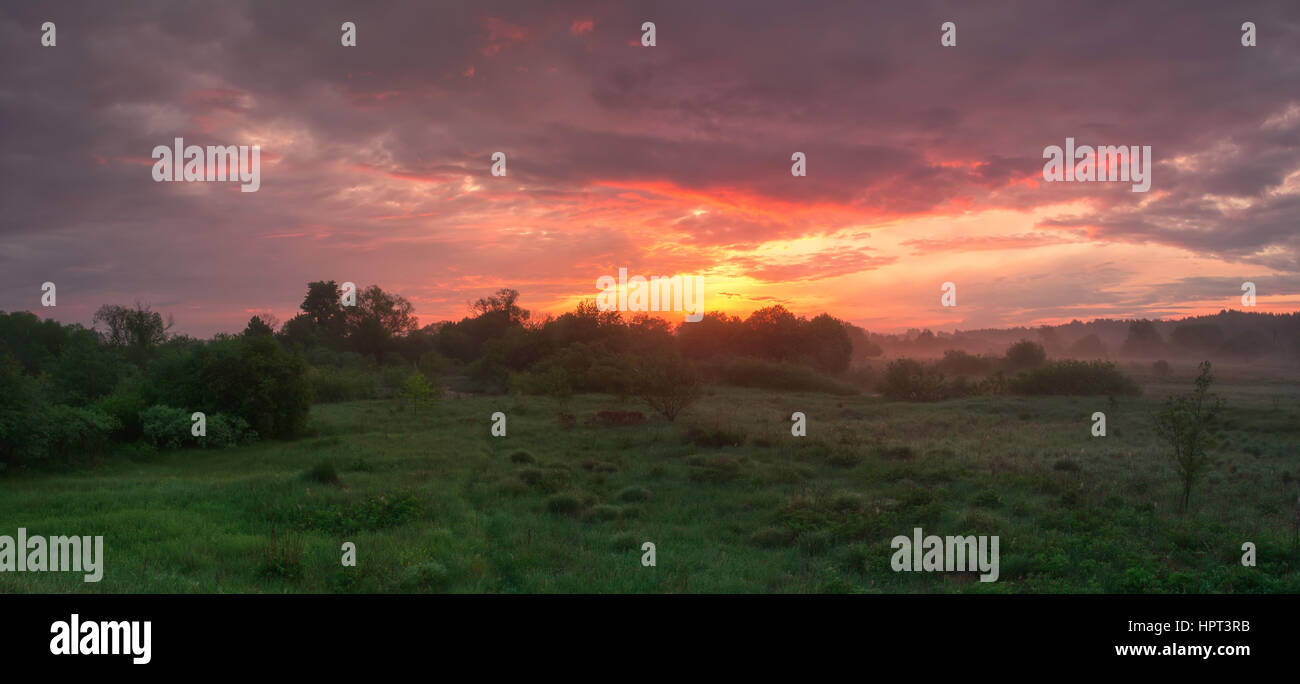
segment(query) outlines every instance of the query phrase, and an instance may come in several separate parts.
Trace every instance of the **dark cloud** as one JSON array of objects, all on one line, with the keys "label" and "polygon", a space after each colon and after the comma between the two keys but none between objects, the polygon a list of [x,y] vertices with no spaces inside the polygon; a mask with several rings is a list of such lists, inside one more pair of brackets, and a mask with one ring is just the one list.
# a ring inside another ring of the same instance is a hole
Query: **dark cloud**
[{"label": "dark cloud", "polygon": [[[1039,224],[1102,242],[1156,243],[1291,274],[1300,273],[1300,94],[1300,6],[1293,2],[1010,3],[666,2],[158,2],[7,3],[0,11],[0,206],[0,309],[28,309],[41,281],[61,283],[60,316],[84,319],[100,303],[141,298],[176,306],[180,326],[202,333],[231,328],[248,308],[291,312],[306,280],[331,277],[408,288],[442,316],[438,302],[468,300],[499,284],[529,283],[538,294],[560,296],[594,270],[619,265],[707,269],[722,248],[743,251],[729,262],[760,280],[823,278],[892,264],[907,256],[852,250],[784,264],[744,252],[762,245],[889,219],[998,208],[1025,210],[1080,200],[1088,209]],[[194,144],[262,144],[264,159],[260,192],[152,182],[150,150],[179,136]],[[1151,145],[1157,162],[1150,194],[1131,193],[1125,184],[1040,184],[1043,149],[1070,136],[1085,144]],[[957,22],[959,48],[938,49],[939,23]],[[509,155],[509,178],[491,178],[488,157],[497,150]],[[1259,47],[1241,48],[1239,26],[1246,18],[1258,24]],[[46,20],[58,23],[58,48],[41,48],[38,27]],[[789,171],[791,152],[807,152],[809,177],[792,180]],[[339,47],[339,24],[357,22],[359,48]],[[640,24],[656,21],[658,47],[640,48]],[[654,235],[675,235],[672,249],[645,244]],[[922,253],[945,247],[923,237],[910,244]],[[993,249],[975,238],[956,249]]]}]

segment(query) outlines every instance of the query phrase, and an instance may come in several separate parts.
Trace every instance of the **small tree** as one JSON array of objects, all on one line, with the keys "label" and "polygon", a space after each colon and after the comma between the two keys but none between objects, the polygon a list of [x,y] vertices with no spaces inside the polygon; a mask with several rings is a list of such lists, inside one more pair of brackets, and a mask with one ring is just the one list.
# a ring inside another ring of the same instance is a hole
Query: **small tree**
[{"label": "small tree", "polygon": [[435,397],[434,389],[428,379],[421,372],[413,371],[404,382],[402,392],[409,405],[418,413],[425,411],[434,405]]},{"label": "small tree", "polygon": [[693,366],[676,355],[656,355],[639,363],[633,385],[635,394],[671,422],[684,410],[698,398],[701,392],[701,381]]},{"label": "small tree", "polygon": [[1033,369],[1042,366],[1046,361],[1046,353],[1042,345],[1028,340],[1021,340],[1008,348],[1005,358],[1009,370],[1014,371]]},{"label": "small tree", "polygon": [[1155,419],[1155,431],[1172,449],[1177,469],[1183,484],[1181,507],[1185,512],[1189,503],[1191,490],[1209,468],[1211,461],[1209,451],[1215,444],[1214,435],[1215,423],[1224,403],[1219,397],[1208,393],[1213,380],[1210,361],[1203,361],[1200,365],[1200,373],[1195,382],[1195,391],[1182,395],[1168,397]]}]

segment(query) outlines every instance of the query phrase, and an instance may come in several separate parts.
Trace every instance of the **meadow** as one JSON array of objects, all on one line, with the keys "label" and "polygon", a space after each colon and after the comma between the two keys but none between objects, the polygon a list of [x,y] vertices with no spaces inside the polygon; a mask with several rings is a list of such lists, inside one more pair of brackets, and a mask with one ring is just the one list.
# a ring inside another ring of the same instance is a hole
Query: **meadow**
[{"label": "meadow", "polygon": [[[1218,390],[1228,401],[1225,430],[1212,471],[1194,493],[1190,511],[1177,511],[1178,484],[1171,460],[1152,432],[1151,416],[1161,397],[1190,383],[1190,367],[1168,378],[1142,378],[1143,397],[977,397],[934,403],[885,402],[879,398],[714,387],[673,423],[649,413],[643,424],[621,425],[634,403],[611,395],[581,394],[567,400],[520,396],[454,396],[419,411],[395,398],[313,406],[307,437],[218,450],[144,451],[69,472],[23,474],[0,480],[0,529],[3,533],[105,535],[105,575],[100,583],[83,583],[77,573],[3,573],[2,592],[781,592],[1300,592],[1296,539],[1300,418],[1295,381],[1260,377],[1222,380]],[[1001,535],[1001,578],[981,584],[973,573],[894,573],[889,540],[917,526],[932,534]],[[796,410],[808,415],[808,436],[791,436],[789,415]],[[1108,436],[1092,438],[1090,414],[1108,412]],[[490,415],[507,414],[507,437],[490,436]],[[1258,567],[1239,564],[1246,540],[1258,545]],[[345,540],[356,544],[356,567],[340,564]],[[656,566],[643,568],[641,544],[656,544]],[[578,418],[569,426],[556,418],[561,410]]]}]

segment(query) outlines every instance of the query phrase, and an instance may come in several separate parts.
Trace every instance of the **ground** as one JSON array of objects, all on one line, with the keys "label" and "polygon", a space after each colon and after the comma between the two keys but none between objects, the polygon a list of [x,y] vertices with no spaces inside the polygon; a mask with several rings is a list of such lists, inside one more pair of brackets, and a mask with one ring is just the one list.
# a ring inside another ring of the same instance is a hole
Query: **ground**
[{"label": "ground", "polygon": [[[1195,488],[1188,513],[1177,510],[1180,488],[1171,458],[1153,434],[1151,417],[1162,396],[1191,388],[1192,365],[1165,379],[1143,377],[1143,397],[981,397],[930,404],[889,403],[881,399],[714,387],[674,423],[652,415],[634,399],[582,394],[561,405],[549,397],[447,397],[419,415],[397,400],[318,405],[312,409],[309,437],[237,448],[116,456],[90,468],[60,473],[26,473],[0,479],[0,535],[104,535],[106,560],[102,582],[84,584],[79,573],[2,572],[2,592],[1299,592],[1300,383],[1265,372],[1218,384],[1228,402],[1227,427],[1211,473]],[[897,573],[890,569],[891,539],[920,525],[927,534],[1000,536],[1000,579],[987,584],[968,573]],[[613,426],[594,421],[599,410],[647,412],[643,425]],[[491,413],[507,415],[507,437],[490,436]],[[1091,436],[1093,411],[1107,413],[1107,437]],[[790,415],[807,414],[807,437],[792,437]],[[1257,545],[1258,566],[1241,566],[1244,542]],[[356,567],[341,565],[343,542],[356,543]],[[642,567],[642,543],[656,544],[656,566]],[[562,410],[578,418],[566,428],[557,417]]]}]

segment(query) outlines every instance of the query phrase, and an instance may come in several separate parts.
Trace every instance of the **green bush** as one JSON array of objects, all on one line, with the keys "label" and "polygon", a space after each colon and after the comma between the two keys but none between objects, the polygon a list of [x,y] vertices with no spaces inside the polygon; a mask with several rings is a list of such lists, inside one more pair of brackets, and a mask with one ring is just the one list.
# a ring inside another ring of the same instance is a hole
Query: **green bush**
[{"label": "green bush", "polygon": [[327,458],[317,463],[311,468],[304,473],[304,478],[310,481],[319,483],[336,485],[340,483],[339,477],[332,461]]},{"label": "green bush", "polygon": [[54,405],[49,408],[44,425],[45,440],[48,457],[64,462],[71,462],[89,455],[99,455],[109,440],[109,434],[120,427],[117,419],[97,409],[72,407],[65,405]]},{"label": "green bush", "polygon": [[146,390],[138,376],[119,382],[118,386],[109,394],[101,398],[94,404],[94,408],[113,417],[118,423],[119,427],[114,436],[121,441],[130,442],[139,439],[143,434],[143,425],[140,414],[149,406]]},{"label": "green bush", "polygon": [[1117,369],[1113,363],[1100,361],[1059,360],[1048,364],[1040,368],[1016,375],[1008,382],[1011,393],[1025,395],[1078,395],[1085,396],[1108,395],[1120,395],[1135,396],[1141,393],[1139,386],[1130,378]]},{"label": "green bush", "polygon": [[919,361],[907,358],[901,358],[888,363],[884,375],[877,388],[886,399],[908,401],[939,401],[952,396],[942,373],[927,367]]},{"label": "green bush", "polygon": [[310,407],[312,387],[306,363],[301,355],[286,352],[272,336],[258,336],[220,337],[208,343],[191,343],[168,350],[150,368],[150,384],[157,397],[154,403],[173,406],[183,406],[211,414],[219,413],[244,419],[258,435],[287,439],[300,433],[306,422]]},{"label": "green bush", "polygon": [[376,398],[380,397],[379,378],[377,371],[355,368],[315,367],[310,369],[309,378],[315,400],[324,403],[332,403]]},{"label": "green bush", "polygon": [[417,371],[410,372],[403,384],[402,391],[403,398],[414,411],[422,413],[426,412],[434,406],[436,397],[436,391],[425,375]]},{"label": "green bush", "polygon": [[184,410],[163,405],[153,405],[140,413],[145,441],[155,446],[164,449],[177,449],[193,443],[191,414]]},{"label": "green bush", "polygon": [[143,437],[151,445],[164,449],[175,449],[192,446],[211,448],[233,447],[256,439],[257,435],[241,417],[218,414],[205,415],[205,436],[194,436],[192,412],[163,405],[154,405],[140,413]]},{"label": "green bush", "polygon": [[[20,464],[37,460],[45,455],[45,443],[40,431],[32,428],[44,421],[44,401],[37,381],[23,374],[19,362],[10,354],[2,354],[0,358],[0,470]],[[8,320],[0,317],[0,323]]]}]

